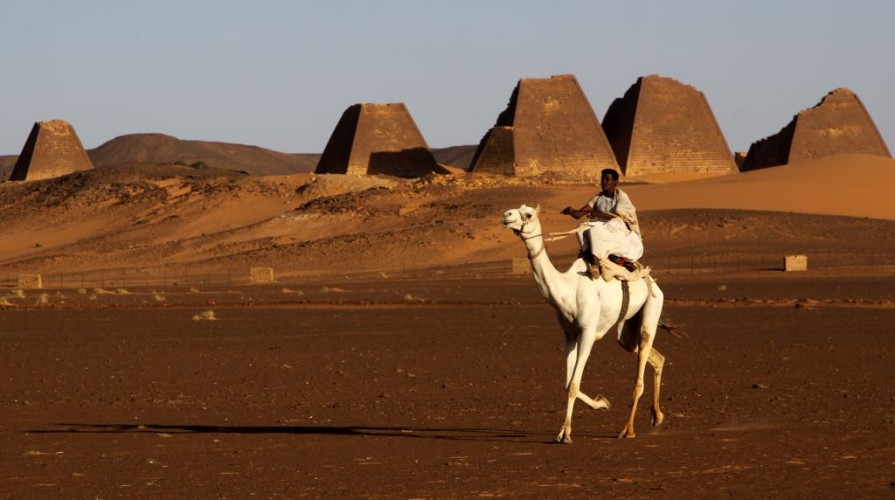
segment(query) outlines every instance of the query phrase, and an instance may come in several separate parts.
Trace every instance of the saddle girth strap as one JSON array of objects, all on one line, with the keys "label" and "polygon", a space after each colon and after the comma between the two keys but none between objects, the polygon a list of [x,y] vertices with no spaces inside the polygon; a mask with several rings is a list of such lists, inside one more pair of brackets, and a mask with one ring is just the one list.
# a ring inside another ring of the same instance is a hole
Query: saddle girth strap
[{"label": "saddle girth strap", "polygon": [[620,311],[619,316],[615,324],[615,330],[618,331],[619,325],[623,322],[628,310],[629,306],[629,299],[630,297],[628,281],[623,280],[620,281],[622,289],[622,305]]}]

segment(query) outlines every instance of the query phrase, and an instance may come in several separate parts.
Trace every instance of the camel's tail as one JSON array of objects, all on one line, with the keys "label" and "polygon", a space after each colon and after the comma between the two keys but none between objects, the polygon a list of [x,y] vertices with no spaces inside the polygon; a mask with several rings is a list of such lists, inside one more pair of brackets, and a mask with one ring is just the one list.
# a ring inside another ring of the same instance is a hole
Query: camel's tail
[{"label": "camel's tail", "polygon": [[679,339],[689,339],[689,335],[679,327],[671,324],[671,322],[665,317],[663,316],[659,318],[658,327],[663,329],[667,331],[674,336]]}]

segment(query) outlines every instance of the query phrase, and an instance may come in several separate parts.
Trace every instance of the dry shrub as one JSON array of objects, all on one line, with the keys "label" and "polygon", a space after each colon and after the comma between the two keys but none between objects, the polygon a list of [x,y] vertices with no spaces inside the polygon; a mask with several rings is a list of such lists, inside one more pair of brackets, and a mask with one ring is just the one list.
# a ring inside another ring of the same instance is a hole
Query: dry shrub
[{"label": "dry shrub", "polygon": [[15,289],[17,290],[11,290],[9,294],[11,298],[25,298],[25,295],[24,291],[20,289]]}]

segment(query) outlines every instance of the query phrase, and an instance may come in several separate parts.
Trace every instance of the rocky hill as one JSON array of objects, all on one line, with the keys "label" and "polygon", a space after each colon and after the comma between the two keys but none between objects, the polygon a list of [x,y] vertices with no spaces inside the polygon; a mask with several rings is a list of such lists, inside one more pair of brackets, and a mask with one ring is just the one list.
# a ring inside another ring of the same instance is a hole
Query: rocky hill
[{"label": "rocky hill", "polygon": [[185,140],[162,134],[131,134],[115,138],[87,152],[96,167],[100,167],[135,162],[153,164],[176,164],[208,167],[249,172],[256,175],[280,175],[313,171],[320,156],[315,154],[290,154],[248,145],[217,142]]}]

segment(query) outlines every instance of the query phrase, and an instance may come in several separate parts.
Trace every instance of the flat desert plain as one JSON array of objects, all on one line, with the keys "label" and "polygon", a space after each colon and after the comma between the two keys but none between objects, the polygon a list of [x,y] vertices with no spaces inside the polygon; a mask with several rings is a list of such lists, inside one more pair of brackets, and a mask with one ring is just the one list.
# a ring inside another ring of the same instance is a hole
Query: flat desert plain
[{"label": "flat desert plain", "polygon": [[[631,439],[616,439],[627,415],[635,374],[635,359],[608,336],[595,345],[581,388],[611,401],[608,411],[576,405],[572,445],[553,444],[563,420],[566,402],[561,334],[550,306],[541,297],[530,274],[513,272],[513,258],[527,262],[521,241],[497,223],[505,209],[538,204],[546,231],[569,230],[573,222],[557,214],[563,206],[584,204],[594,187],[467,179],[406,187],[392,184],[347,190],[343,181],[308,186],[308,179],[202,178],[132,171],[152,178],[108,186],[85,177],[3,190],[0,273],[43,272],[44,289],[4,288],[0,321],[0,493],[4,498],[71,497],[384,497],[388,498],[527,497],[700,498],[713,497],[887,497],[895,493],[895,340],[895,206],[886,192],[895,180],[895,161],[848,154],[828,160],[702,180],[653,179],[651,183],[623,185],[639,208],[647,250],[645,259],[665,294],[664,316],[676,329],[660,330],[654,346],[667,357],[660,399],[666,418],[661,427],[650,427],[648,404],[654,389],[649,376]],[[269,265],[279,272],[276,284],[251,284],[231,274],[250,265]],[[557,268],[566,269],[576,257],[575,242],[565,239],[546,246]],[[782,272],[784,255],[807,254],[808,271]]]}]

